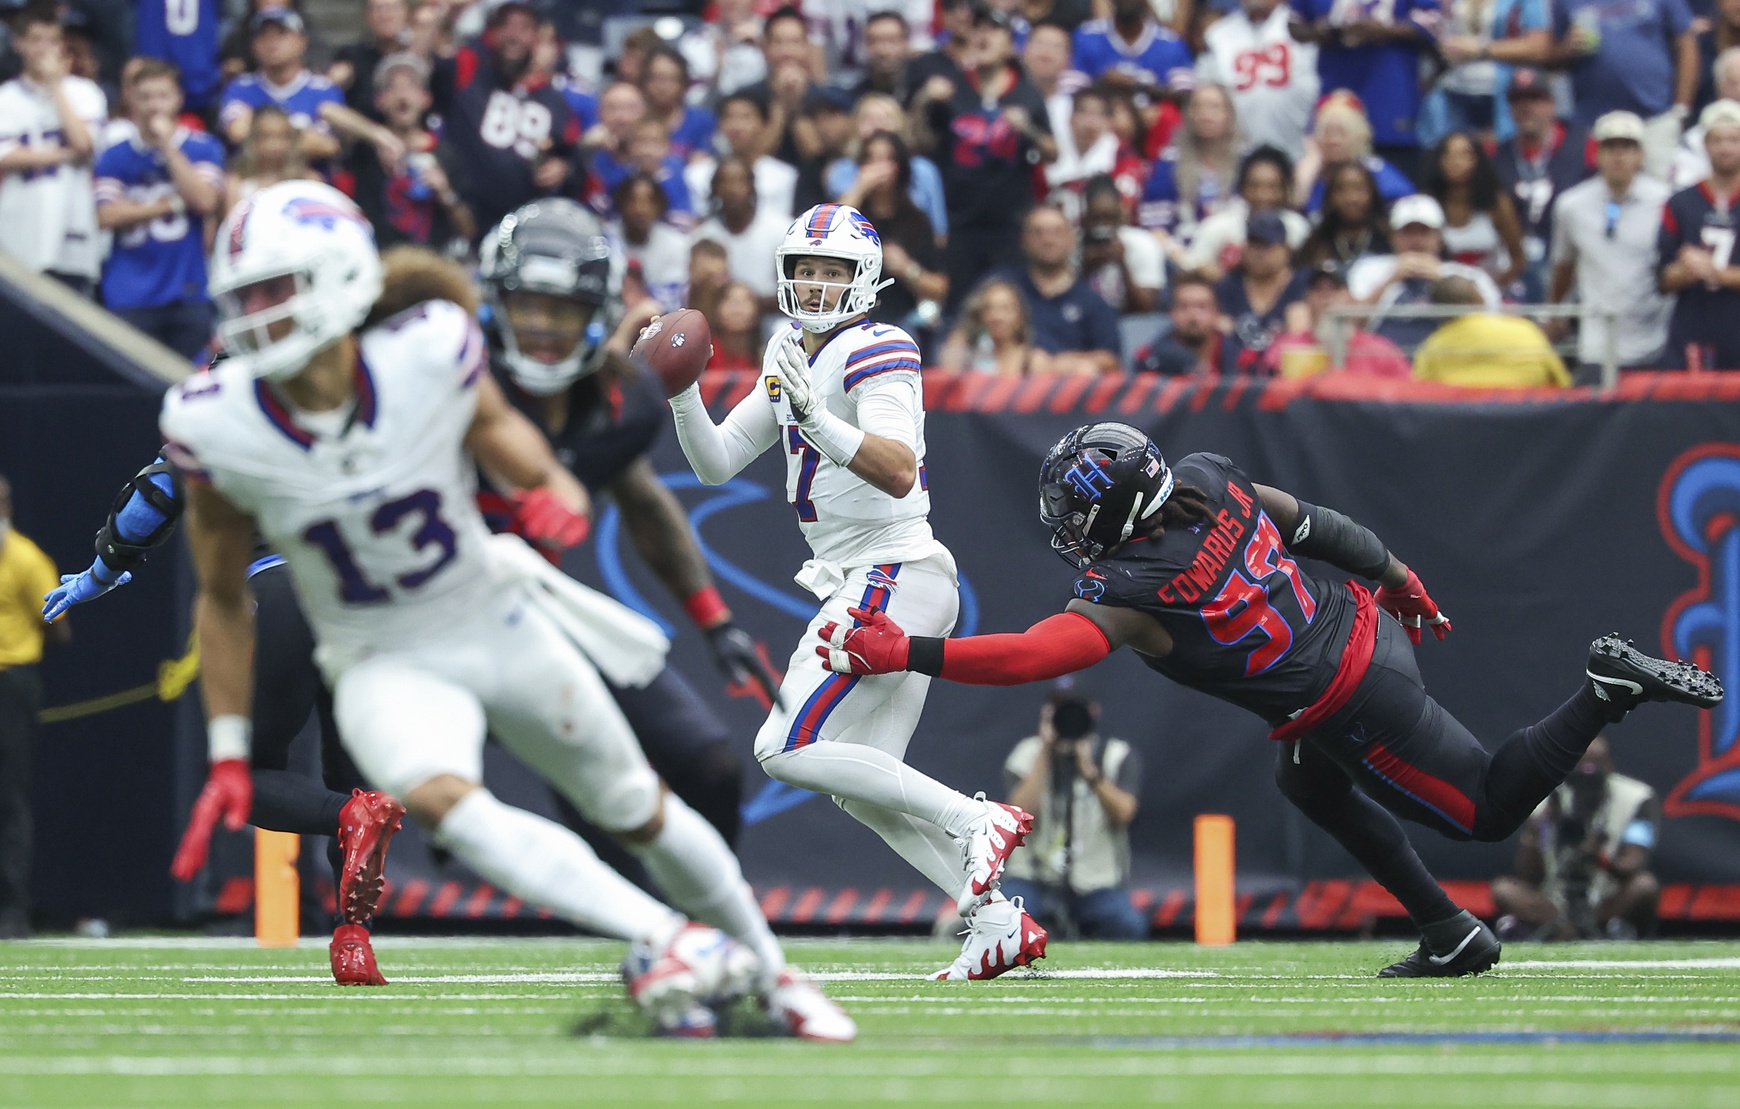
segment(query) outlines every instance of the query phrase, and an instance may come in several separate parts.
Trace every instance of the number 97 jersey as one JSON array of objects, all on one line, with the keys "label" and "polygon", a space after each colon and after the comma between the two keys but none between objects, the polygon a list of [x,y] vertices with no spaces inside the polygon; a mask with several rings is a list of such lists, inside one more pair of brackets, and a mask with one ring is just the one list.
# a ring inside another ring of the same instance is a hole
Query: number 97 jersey
[{"label": "number 97 jersey", "polygon": [[274,389],[227,362],[178,384],[166,397],[160,423],[169,457],[190,482],[209,485],[242,512],[253,517],[267,543],[284,557],[327,664],[373,646],[426,640],[474,615],[492,592],[486,561],[487,531],[476,506],[474,465],[462,445],[476,409],[476,384],[488,368],[487,346],[475,323],[460,306],[430,300],[360,335],[355,405],[315,415],[291,411]]},{"label": "number 97 jersey", "polygon": [[1204,492],[1210,519],[1194,526],[1170,525],[1158,540],[1133,539],[1085,569],[1074,585],[1075,596],[1092,603],[1138,609],[1159,620],[1175,645],[1165,658],[1139,655],[1148,666],[1176,681],[1257,713],[1275,725],[1316,701],[1333,679],[1352,630],[1356,601],[1344,585],[1309,576],[1287,552],[1281,533],[1265,512],[1249,479],[1225,457],[1203,453],[1186,456],[1173,467],[1177,486]]}]

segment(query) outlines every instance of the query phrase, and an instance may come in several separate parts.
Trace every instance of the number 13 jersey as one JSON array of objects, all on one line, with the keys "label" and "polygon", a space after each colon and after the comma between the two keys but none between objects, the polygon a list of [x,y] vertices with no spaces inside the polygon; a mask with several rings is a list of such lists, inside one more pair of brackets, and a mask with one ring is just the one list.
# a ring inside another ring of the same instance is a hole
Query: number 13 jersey
[{"label": "number 13 jersey", "polygon": [[1356,601],[1343,585],[1308,576],[1288,554],[1277,526],[1264,512],[1249,478],[1225,457],[1200,452],[1186,457],[1173,466],[1177,484],[1205,492],[1210,518],[1194,527],[1170,526],[1158,540],[1133,539],[1085,569],[1074,585],[1075,595],[1092,603],[1139,609],[1161,622],[1175,645],[1165,658],[1139,655],[1148,666],[1177,682],[1255,712],[1275,726],[1319,699],[1334,676],[1353,628]]},{"label": "number 13 jersey", "polygon": [[488,372],[487,345],[475,322],[457,304],[430,300],[360,335],[354,405],[315,415],[292,411],[271,386],[225,363],[168,391],[160,421],[168,455],[190,482],[210,485],[239,510],[253,517],[264,539],[288,564],[302,609],[316,632],[322,665],[331,674],[372,647],[426,640],[474,616],[494,592],[486,563],[488,532],[476,507],[474,464],[462,445],[475,413],[477,381]]}]

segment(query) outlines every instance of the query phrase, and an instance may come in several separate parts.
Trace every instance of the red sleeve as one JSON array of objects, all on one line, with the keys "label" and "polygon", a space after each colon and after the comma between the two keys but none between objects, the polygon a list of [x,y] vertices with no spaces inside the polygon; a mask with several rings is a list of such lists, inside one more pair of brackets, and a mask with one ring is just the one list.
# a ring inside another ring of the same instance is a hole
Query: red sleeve
[{"label": "red sleeve", "polygon": [[944,641],[941,677],[955,682],[986,685],[1016,685],[1058,677],[1090,666],[1106,658],[1113,648],[1102,629],[1080,613],[1064,612],[1049,617],[1021,633],[982,635]]}]

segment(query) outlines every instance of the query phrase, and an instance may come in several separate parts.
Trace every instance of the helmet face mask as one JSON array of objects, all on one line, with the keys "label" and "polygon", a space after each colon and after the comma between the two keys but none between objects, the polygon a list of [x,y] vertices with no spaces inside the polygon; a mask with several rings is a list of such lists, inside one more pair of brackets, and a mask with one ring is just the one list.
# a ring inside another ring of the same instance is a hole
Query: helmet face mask
[{"label": "helmet face mask", "polygon": [[1157,448],[1147,436],[1127,424],[1103,423],[1076,428],[1055,444],[1042,464],[1039,484],[1041,521],[1052,530],[1051,547],[1067,562],[1081,570],[1136,534],[1138,525],[1156,515],[1174,490],[1174,477]]},{"label": "helmet face mask", "polygon": [[609,243],[596,217],[573,200],[538,200],[510,214],[483,240],[481,274],[487,301],[497,321],[503,360],[514,383],[532,395],[553,396],[603,365],[606,343],[621,313],[620,282]]},{"label": "helmet face mask", "polygon": [[[776,253],[778,302],[781,311],[806,330],[822,334],[867,313],[874,307],[879,291],[894,282],[881,280],[882,249],[878,233],[868,219],[851,206],[824,203],[808,210],[793,221]],[[837,260],[844,266],[845,282],[802,280],[796,275],[806,261],[812,265],[823,260]],[[803,301],[812,299],[815,287],[823,289],[819,308],[807,308]],[[799,297],[799,285],[810,295]]]},{"label": "helmet face mask", "polygon": [[315,182],[293,181],[267,187],[232,212],[220,230],[212,260],[209,288],[218,313],[217,336],[230,360],[256,377],[279,382],[297,376],[311,357],[359,327],[380,295],[382,275],[370,225],[350,200],[328,186]]}]

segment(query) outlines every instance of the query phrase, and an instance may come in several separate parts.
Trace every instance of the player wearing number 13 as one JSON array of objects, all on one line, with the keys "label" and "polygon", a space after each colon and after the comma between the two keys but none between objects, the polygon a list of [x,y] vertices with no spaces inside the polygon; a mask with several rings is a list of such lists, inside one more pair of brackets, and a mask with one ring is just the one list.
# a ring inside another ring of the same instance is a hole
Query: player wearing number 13
[{"label": "player wearing number 13", "polygon": [[[857,674],[908,671],[978,684],[1015,684],[1055,677],[1093,664],[1126,645],[1152,670],[1262,716],[1279,741],[1276,776],[1281,792],[1353,855],[1404,907],[1424,937],[1420,949],[1380,973],[1387,977],[1457,976],[1481,972],[1498,962],[1499,942],[1485,925],[1453,904],[1423,866],[1395,817],[1402,816],[1460,840],[1498,841],[1508,837],[1579,762],[1593,737],[1642,701],[1680,701],[1709,709],[1723,697],[1719,681],[1691,665],[1653,660],[1613,635],[1590,647],[1586,677],[1563,706],[1489,752],[1425,692],[1411,647],[1428,625],[1441,640],[1451,628],[1414,573],[1365,528],[1337,512],[1252,481],[1227,458],[1202,452],[1168,465],[1153,442],[1128,424],[1102,423],[1075,429],[1053,446],[1040,469],[1040,510],[1055,549],[1080,571],[1068,609],[1019,634],[951,639],[908,637],[882,613],[855,612],[863,627],[827,626],[817,651],[834,671]],[[1308,573],[1293,560],[1296,553],[1381,584],[1375,595],[1355,580],[1342,584]]]},{"label": "player wearing number 13", "polygon": [[[601,670],[630,685],[650,679],[664,653],[603,597],[590,600],[516,537],[491,538],[474,500],[477,466],[541,505],[552,531],[577,524],[585,493],[490,376],[487,344],[471,314],[469,285],[453,265],[406,247],[384,270],[362,213],[336,189],[292,181],[263,190],[234,210],[218,233],[210,280],[229,361],[170,390],[160,419],[169,457],[188,482],[187,529],[199,585],[196,609],[213,773],[237,784],[222,804],[233,827],[246,817],[252,622],[245,579],[256,530],[282,555],[314,635],[343,744],[365,778],[399,798],[435,840],[496,886],[584,928],[635,942],[624,970],[632,996],[668,1031],[704,1035],[714,1027],[706,1002],[755,988],[797,1034],[849,1040],[852,1022],[787,968],[732,854],[710,825],[663,788],[606,688]],[[500,802],[480,783],[486,730],[640,859],[658,885],[689,914],[716,920],[746,947],[687,920],[608,869],[576,835],[552,822]]]}]

